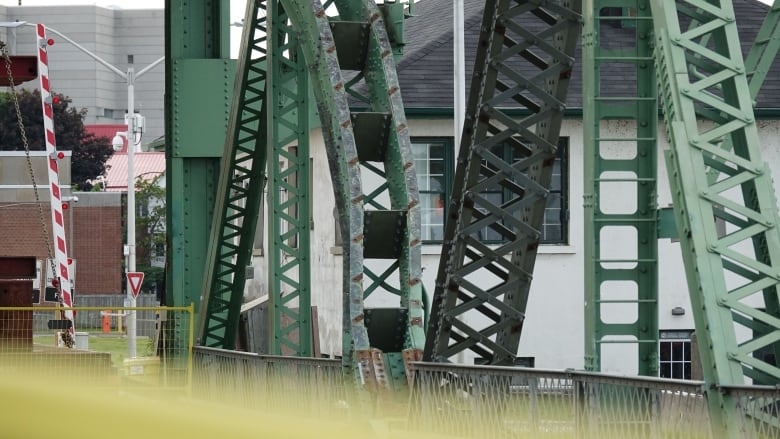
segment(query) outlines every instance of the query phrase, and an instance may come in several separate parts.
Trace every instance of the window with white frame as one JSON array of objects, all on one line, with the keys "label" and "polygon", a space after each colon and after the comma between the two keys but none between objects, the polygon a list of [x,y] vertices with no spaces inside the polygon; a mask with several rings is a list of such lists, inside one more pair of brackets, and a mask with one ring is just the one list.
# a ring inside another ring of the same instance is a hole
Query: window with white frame
[{"label": "window with white frame", "polygon": [[660,332],[659,349],[659,375],[661,378],[682,379],[691,379],[691,371],[692,367],[691,356],[691,338],[692,330],[667,330]]},{"label": "window with white frame", "polygon": [[[421,213],[422,237],[424,241],[431,243],[441,242],[443,236],[445,212],[451,195],[455,153],[451,137],[430,138],[424,137],[412,137],[412,143],[422,208]],[[553,168],[551,184],[543,221],[541,243],[546,244],[564,244],[568,242],[568,138],[561,138],[556,159]],[[499,204],[510,199],[514,195],[498,188],[481,194]],[[482,234],[483,242],[501,242],[501,236],[493,230],[485,229]],[[507,146],[501,146],[494,153],[501,155],[504,160],[511,161],[515,159],[512,149]]]},{"label": "window with white frame", "polygon": [[452,138],[415,138],[412,143],[421,207],[421,231],[423,240],[436,242],[443,240],[445,202],[448,198],[450,188],[448,168],[452,168],[452,159],[453,149]]}]

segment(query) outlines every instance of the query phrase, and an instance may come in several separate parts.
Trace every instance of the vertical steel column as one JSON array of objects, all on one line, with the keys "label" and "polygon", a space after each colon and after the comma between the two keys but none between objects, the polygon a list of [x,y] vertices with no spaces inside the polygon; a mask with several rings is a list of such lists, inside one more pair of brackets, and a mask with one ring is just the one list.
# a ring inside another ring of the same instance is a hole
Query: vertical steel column
[{"label": "vertical steel column", "polygon": [[269,164],[271,178],[268,190],[270,203],[268,260],[269,266],[270,336],[270,353],[280,355],[312,356],[310,227],[311,223],[310,194],[309,123],[309,81],[299,41],[285,12],[277,0],[271,0],[269,4],[270,27],[269,44],[271,48],[269,80],[272,110],[268,116],[271,157]]},{"label": "vertical steel column", "polygon": [[[580,22],[581,0],[523,2],[491,0],[486,2],[464,128],[450,204],[424,356],[427,361],[446,361],[467,350],[491,364],[514,365],[522,329],[558,141]],[[488,230],[501,236],[502,242],[494,246],[484,244],[482,235]],[[516,120],[506,113],[505,108],[527,109],[530,115]],[[498,191],[508,194],[503,200],[491,199],[486,193]],[[506,161],[505,148],[511,149],[511,159]]]},{"label": "vertical steel column", "polygon": [[[657,110],[658,106],[653,58],[652,21],[648,0],[585,0],[583,40],[583,83],[585,254],[585,363],[587,370],[600,370],[602,365],[602,346],[636,345],[638,374],[658,376],[658,300],[657,245],[658,233],[657,210]],[[624,86],[604,85],[611,81],[622,81]],[[609,94],[608,90],[626,90]]]},{"label": "vertical steel column", "polygon": [[369,349],[355,347],[355,358],[364,370],[376,368],[376,380],[389,386],[406,384],[403,352],[409,359],[420,358],[424,344],[421,271],[420,206],[410,141],[386,23],[378,19],[393,8],[404,7],[401,3],[385,3],[381,12],[373,0],[334,0],[340,16],[332,24],[344,77],[353,76],[346,85],[347,92],[356,99],[353,106],[368,106],[368,111],[352,111],[361,173],[377,184],[363,187],[364,218],[363,257],[363,300],[374,294],[398,295],[398,306],[381,309],[364,308],[354,301],[345,305],[353,317],[364,315],[367,330],[376,336],[370,342]]},{"label": "vertical steel column", "polygon": [[204,275],[201,299],[203,307],[199,317],[197,341],[199,345],[231,349],[235,347],[239,318],[246,278],[246,268],[251,262],[253,242],[262,198],[266,161],[266,68],[266,23],[265,0],[250,0],[247,5],[237,71],[238,75],[233,88],[233,96],[226,136],[223,140],[224,153],[220,169],[218,186]]},{"label": "vertical steel column", "polygon": [[[167,274],[167,304],[172,306],[195,304],[199,311],[209,233],[216,197],[219,168],[219,158],[223,152],[228,111],[230,105],[234,66],[229,57],[229,0],[166,0],[166,33],[166,185],[168,249]],[[177,340],[183,339],[187,329],[177,327]]]},{"label": "vertical steel column", "polygon": [[[399,273],[397,288],[401,296],[401,308],[396,309],[405,320],[393,322],[393,328],[401,337],[403,349],[420,349],[423,343],[422,318],[421,252],[419,203],[410,142],[396,75],[392,49],[381,12],[373,0],[313,1],[282,0],[298,35],[309,72],[321,120],[339,217],[339,227],[343,236],[342,255],[344,266],[344,333],[342,353],[347,373],[362,371],[368,381],[374,376],[373,360],[377,357],[369,338],[363,301],[365,292],[363,284],[365,277],[383,287],[387,271]],[[371,112],[352,112],[347,98],[363,79]],[[362,174],[364,169],[378,169],[383,181],[369,193],[364,193]],[[389,259],[389,269],[377,277],[366,269],[366,259]],[[382,210],[377,194],[385,191],[391,208]],[[326,12],[333,3],[338,7],[339,19],[331,21]],[[399,368],[396,362],[389,367],[392,376]],[[373,205],[378,210],[366,211],[365,204]],[[371,162],[384,163],[383,168]]]},{"label": "vertical steel column", "polygon": [[[693,311],[705,381],[709,383],[708,400],[714,432],[721,437],[738,437],[744,434],[739,427],[736,399],[720,389],[722,385],[742,384],[748,378],[771,384],[780,383],[780,369],[754,354],[762,348],[776,346],[780,337],[780,307],[778,301],[780,278],[780,234],[775,193],[768,167],[761,157],[761,150],[733,7],[730,0],[715,2],[700,0],[677,1],[651,0],[655,25],[657,67],[671,149],[666,157]],[[686,31],[681,30],[680,21],[694,20],[701,24]],[[725,234],[719,234],[715,222],[718,218],[726,224]],[[722,148],[725,141],[730,141],[731,148]],[[695,65],[697,74],[692,74],[690,65]],[[718,171],[708,176],[708,167]]]}]

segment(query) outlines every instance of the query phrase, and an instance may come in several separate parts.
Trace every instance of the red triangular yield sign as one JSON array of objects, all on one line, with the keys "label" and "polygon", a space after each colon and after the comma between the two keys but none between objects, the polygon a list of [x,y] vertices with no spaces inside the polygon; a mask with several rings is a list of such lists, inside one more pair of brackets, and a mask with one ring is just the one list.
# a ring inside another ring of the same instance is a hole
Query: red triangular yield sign
[{"label": "red triangular yield sign", "polygon": [[127,272],[127,277],[134,299],[138,296],[144,277],[144,272]]}]

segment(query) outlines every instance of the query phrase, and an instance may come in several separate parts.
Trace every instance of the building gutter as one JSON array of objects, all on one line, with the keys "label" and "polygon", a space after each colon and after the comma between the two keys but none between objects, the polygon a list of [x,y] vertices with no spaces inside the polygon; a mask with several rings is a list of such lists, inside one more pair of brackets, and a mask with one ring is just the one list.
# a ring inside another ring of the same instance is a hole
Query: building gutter
[{"label": "building gutter", "polygon": [[[410,107],[405,109],[405,113],[407,117],[424,118],[452,118],[454,114],[452,108],[444,107]],[[780,108],[757,108],[754,112],[757,119],[776,119],[780,118]],[[511,116],[526,116],[530,114],[529,110],[519,109],[507,109],[502,111]],[[581,117],[583,113],[582,108],[567,108],[564,113],[565,117]],[[663,115],[659,108],[659,116]]]}]

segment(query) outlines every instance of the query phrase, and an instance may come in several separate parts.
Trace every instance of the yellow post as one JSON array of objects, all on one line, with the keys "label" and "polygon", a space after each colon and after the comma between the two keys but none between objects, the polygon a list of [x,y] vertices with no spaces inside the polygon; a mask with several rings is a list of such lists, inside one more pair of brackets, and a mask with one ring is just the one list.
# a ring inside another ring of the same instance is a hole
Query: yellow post
[{"label": "yellow post", "polygon": [[192,387],[193,369],[193,355],[194,333],[194,302],[191,302],[187,310],[189,314],[189,329],[188,352],[188,365],[187,380],[188,384],[187,386],[188,392],[191,396]]},{"label": "yellow post", "polygon": [[122,311],[117,313],[118,318],[117,316],[118,321],[117,326],[118,333],[121,335],[123,331],[122,326],[122,318],[124,311],[123,309]]}]

